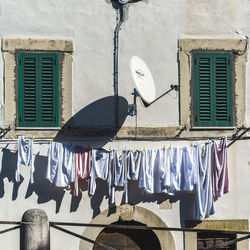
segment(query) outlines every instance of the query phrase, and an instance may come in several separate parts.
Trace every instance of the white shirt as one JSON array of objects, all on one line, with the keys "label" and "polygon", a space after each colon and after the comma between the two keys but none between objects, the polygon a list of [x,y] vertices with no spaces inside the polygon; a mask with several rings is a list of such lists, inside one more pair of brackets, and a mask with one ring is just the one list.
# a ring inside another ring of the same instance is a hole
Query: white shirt
[{"label": "white shirt", "polygon": [[196,195],[195,204],[194,215],[197,220],[203,220],[213,214],[214,214],[213,195],[212,187],[211,174],[211,142],[207,142],[205,146],[201,148],[198,144],[197,149],[197,154],[198,172],[198,176],[196,188]]},{"label": "white shirt", "polygon": [[75,174],[74,153],[74,149],[68,145],[61,143],[57,142],[53,142],[49,144],[48,157],[48,162],[47,167],[46,178],[54,185],[58,187],[68,187],[70,184],[70,182],[73,182],[75,178]]},{"label": "white shirt", "polygon": [[33,183],[34,181],[33,175],[34,171],[33,161],[32,156],[32,151],[33,139],[29,139],[28,142],[26,142],[23,136],[18,136],[17,156],[17,162],[15,174],[15,180],[18,182],[20,182],[20,174],[19,165],[22,164],[26,166],[30,166],[31,167],[30,174],[30,182]]},{"label": "white shirt", "polygon": [[112,193],[111,180],[111,152],[109,152],[103,149],[93,149],[92,152],[92,167],[90,173],[90,182],[89,195],[94,195],[96,188],[96,179],[99,178],[108,182],[109,195],[110,197]]}]

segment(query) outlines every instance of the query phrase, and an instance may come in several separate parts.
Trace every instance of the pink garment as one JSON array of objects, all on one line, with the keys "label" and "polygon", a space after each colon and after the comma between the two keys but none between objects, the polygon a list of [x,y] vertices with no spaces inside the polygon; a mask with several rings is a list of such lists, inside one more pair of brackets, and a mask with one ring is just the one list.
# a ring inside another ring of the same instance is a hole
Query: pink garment
[{"label": "pink garment", "polygon": [[75,160],[76,170],[74,186],[74,195],[77,196],[79,192],[78,181],[79,178],[83,179],[87,179],[89,182],[90,167],[91,169],[90,160],[90,156],[91,150],[89,149],[84,148],[80,146],[77,146],[75,149]]},{"label": "pink garment", "polygon": [[213,177],[213,181],[214,197],[216,198],[221,196],[224,194],[229,192],[229,180],[228,175],[227,156],[227,146],[226,139],[221,139],[218,147],[215,141],[213,145],[214,153],[214,160]]}]

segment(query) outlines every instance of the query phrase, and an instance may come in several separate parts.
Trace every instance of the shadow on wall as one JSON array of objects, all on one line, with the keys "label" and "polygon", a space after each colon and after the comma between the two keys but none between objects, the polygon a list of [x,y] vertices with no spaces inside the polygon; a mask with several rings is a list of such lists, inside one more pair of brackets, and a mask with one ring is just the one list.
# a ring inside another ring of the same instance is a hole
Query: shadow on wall
[{"label": "shadow on wall", "polygon": [[[38,154],[35,156],[34,165],[35,170],[34,173],[34,184],[29,183],[28,188],[26,192],[25,199],[28,199],[34,192],[37,196],[37,203],[40,204],[48,202],[52,200],[56,202],[56,213],[58,213],[65,193],[66,192],[70,192],[70,187],[67,191],[63,188],[54,187],[50,183],[46,178],[47,161],[48,161],[47,157]],[[24,179],[21,172],[20,177],[20,182],[17,183],[15,180],[15,171],[17,158],[17,154],[12,152],[8,148],[3,148],[2,151],[3,154],[2,159],[2,168],[0,174],[0,198],[3,198],[5,194],[4,179],[7,178],[9,182],[13,182],[12,201],[16,200],[18,196],[18,192],[19,188],[23,182]],[[73,196],[72,191],[72,197],[70,207],[70,212],[73,212],[77,210],[82,196],[81,192],[86,191],[87,189],[87,182],[79,180],[79,189],[81,190],[78,197]]]},{"label": "shadow on wall", "polygon": [[[68,190],[52,186],[46,178],[47,158],[48,157],[37,154],[35,157],[34,164],[35,169],[34,174],[34,183],[29,185],[24,199],[28,199],[34,192],[37,196],[37,203],[39,204],[46,203],[52,200],[56,202],[56,214],[60,211],[61,204],[66,191],[67,192],[71,193],[71,203],[69,206],[69,212],[77,212],[82,196],[82,192],[87,192],[88,188],[88,183],[84,180],[79,180],[79,187],[80,191],[78,196],[73,196],[73,186]],[[128,181],[128,198],[129,204],[134,205],[141,203],[155,203],[160,204],[164,201],[168,200],[172,203],[180,202],[180,222],[183,227],[185,222],[185,221],[193,218],[194,204],[194,195],[183,192],[179,192],[172,196],[165,194],[148,194],[142,189],[138,187],[138,181]],[[15,201],[18,195],[18,190],[24,179],[20,176],[22,182],[16,183],[15,180],[15,171],[17,154],[12,152],[7,148],[3,148],[2,151],[3,154],[2,159],[2,168],[0,174],[0,198],[4,197],[5,193],[4,184],[4,179],[7,178],[9,182],[13,182],[12,200]],[[91,207],[93,211],[92,218],[94,218],[101,213],[101,205],[104,199],[109,199],[107,182],[102,180],[97,180],[97,183],[95,195],[90,198]],[[109,204],[110,209],[109,214],[113,214],[116,205],[120,205],[117,200],[117,204]],[[125,195],[122,196],[121,204],[125,203]],[[116,188],[117,192],[123,192],[123,190],[122,188]]]},{"label": "shadow on wall", "polygon": [[12,199],[12,200],[16,200],[16,199],[18,195],[18,190],[20,186],[23,181],[23,177],[21,175],[20,179],[20,182],[18,183],[15,182],[15,171],[17,159],[17,154],[12,152],[8,149],[7,150],[8,144],[6,147],[2,149],[2,155],[3,153],[2,160],[2,167],[0,175],[0,198],[4,197],[5,193],[4,184],[4,179],[7,178],[9,182],[13,182]]},{"label": "shadow on wall", "polygon": [[[118,127],[115,126],[115,119],[114,108],[115,100],[114,96],[109,96],[98,100],[88,105],[77,113],[64,125],[55,138],[55,140],[67,140],[67,138],[92,137],[102,137],[101,142],[94,143],[96,147],[103,147],[109,139],[108,137],[114,136],[122,126],[127,116],[128,108],[128,103],[126,99],[122,97],[118,97],[119,110],[118,121]],[[69,190],[52,186],[46,178],[47,162],[47,156],[42,156],[38,154],[34,158],[34,184],[30,183],[26,192],[25,199],[27,199],[34,193],[38,196],[37,200],[38,204],[45,203],[54,200],[56,203],[56,212],[58,214],[65,192],[71,192],[72,195],[70,207],[70,212],[75,212],[78,208],[83,194],[79,191],[79,196],[75,197],[72,192],[73,187],[69,188]],[[15,182],[15,172],[17,157],[16,151],[14,154],[11,150],[7,149],[8,145],[2,149],[3,156],[2,157],[2,168],[0,174],[0,198],[4,197],[5,193],[4,186],[4,179],[7,178],[9,182],[13,182],[12,200],[16,200],[18,194],[18,190],[24,179],[21,174],[20,177],[21,181],[18,183]],[[88,184],[84,181],[79,181],[79,187],[82,192],[87,190]],[[98,196],[92,197],[96,201],[94,207],[100,206],[101,202],[99,198],[99,195],[103,193],[103,189],[102,192],[98,192]],[[97,208],[94,213],[95,214],[99,213]]]},{"label": "shadow on wall", "polygon": [[115,136],[123,124],[127,116],[128,110],[128,104],[127,100],[123,97],[119,96],[118,99],[118,127],[116,127],[115,120],[115,96],[109,96],[98,100],[88,105],[78,112],[70,119],[66,122],[55,138],[57,141],[64,140],[68,138],[89,137],[103,137],[103,145],[100,145],[100,147],[106,144],[104,137],[111,137]]},{"label": "shadow on wall", "polygon": [[34,172],[34,183],[32,184],[30,183],[27,190],[25,197],[25,199],[29,198],[33,193],[34,191],[37,196],[37,202],[38,204],[45,203],[53,199],[56,203],[56,213],[58,213],[60,208],[63,197],[66,191],[62,188],[53,187],[46,178],[46,171],[48,158],[45,156],[40,156],[38,153],[35,157],[34,164],[35,171]]},{"label": "shadow on wall", "polygon": [[[50,183],[46,178],[47,163],[48,159],[46,156],[41,156],[38,154],[35,158],[34,165],[35,169],[34,174],[34,182],[33,184],[29,184],[26,194],[25,198],[27,199],[31,196],[34,191],[37,196],[39,196],[37,200],[38,204],[49,202],[50,200],[54,200],[56,203],[56,213],[58,213],[64,196],[65,192],[71,192],[72,196],[70,207],[70,212],[72,212],[76,211],[79,205],[79,203],[81,199],[81,191],[78,197],[73,196],[73,192],[70,190],[73,190],[73,186],[68,188],[68,190],[65,190],[65,188],[62,188],[56,187],[50,184]],[[82,181],[79,181],[79,188],[82,192],[87,190],[87,186],[86,182]]]},{"label": "shadow on wall", "polygon": [[[164,193],[154,194],[150,194],[146,192],[142,189],[138,187],[138,181],[128,181],[128,203],[131,205],[136,205],[140,203],[155,203],[160,204],[165,201],[169,199],[170,203],[174,203],[178,201],[182,201],[184,195],[182,193],[178,193],[174,196],[168,196],[170,195]],[[102,203],[104,199],[109,199],[108,194],[108,186],[106,181],[98,180],[97,180],[96,184],[96,189],[95,194],[91,199],[91,207],[93,211],[92,219],[93,218],[94,218],[101,213],[101,209],[100,208]],[[109,201],[109,214],[115,213],[116,206],[118,206],[122,204],[125,204],[125,193],[123,192],[123,188],[116,187],[116,192],[122,192],[122,198],[120,203],[112,204]],[[184,212],[183,209],[182,212]]]},{"label": "shadow on wall", "polygon": [[[192,220],[194,217],[194,202],[195,196],[193,193],[181,192],[176,192],[176,194],[172,196],[165,193],[151,194],[146,192],[142,189],[138,187],[138,181],[128,181],[128,203],[131,205],[136,205],[140,203],[155,203],[160,205],[163,202],[169,200],[170,203],[174,203],[179,202],[180,212],[180,222],[183,227],[186,220]],[[93,211],[93,215],[92,218],[94,218],[101,213],[100,207],[104,198],[108,199],[108,190],[107,183],[103,181],[98,180],[95,195],[91,199],[91,207]],[[125,195],[122,188],[116,188],[117,192],[123,192],[121,203],[113,204],[109,204],[109,214],[115,213],[116,206],[118,206],[125,203]]]}]

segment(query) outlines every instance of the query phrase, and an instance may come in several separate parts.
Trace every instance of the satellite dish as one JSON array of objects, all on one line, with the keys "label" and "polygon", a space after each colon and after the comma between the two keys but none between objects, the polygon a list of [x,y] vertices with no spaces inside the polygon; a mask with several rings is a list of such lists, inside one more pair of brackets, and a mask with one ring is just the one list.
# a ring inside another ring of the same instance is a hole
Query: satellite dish
[{"label": "satellite dish", "polygon": [[156,92],[155,83],[151,73],[145,62],[139,57],[134,55],[131,59],[130,64],[130,71],[132,75],[133,80],[136,86],[136,89],[142,100],[148,104],[152,103],[155,100],[156,96]]},{"label": "satellite dish", "polygon": [[136,56],[131,57],[130,66],[130,71],[132,75],[133,80],[136,86],[132,94],[134,95],[134,103],[128,105],[128,113],[131,117],[137,114],[137,109],[136,100],[137,96],[140,96],[145,107],[149,107],[150,105],[154,103],[173,90],[179,90],[179,89],[178,85],[171,84],[170,89],[163,93],[163,94],[156,98],[156,89],[154,80],[150,71],[145,62],[140,58]]}]

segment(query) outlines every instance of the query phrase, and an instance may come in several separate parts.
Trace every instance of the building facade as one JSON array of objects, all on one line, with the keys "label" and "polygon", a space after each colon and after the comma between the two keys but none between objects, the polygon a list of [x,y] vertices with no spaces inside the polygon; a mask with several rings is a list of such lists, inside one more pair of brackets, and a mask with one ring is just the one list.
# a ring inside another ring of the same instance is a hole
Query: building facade
[{"label": "building facade", "polygon": [[[34,208],[44,209],[50,221],[56,221],[107,224],[115,223],[120,220],[153,226],[183,228],[187,226],[206,229],[249,231],[249,216],[250,188],[249,184],[250,146],[247,129],[250,125],[250,91],[248,84],[250,79],[248,38],[250,31],[250,2],[246,0],[223,0],[219,1],[187,0],[170,1],[162,0],[134,1],[124,6],[115,0],[89,1],[70,1],[24,0],[21,5],[18,0],[0,1],[0,32],[1,40],[0,73],[0,125],[4,134],[0,140],[1,150],[0,198],[1,220],[20,221],[25,211]],[[96,193],[90,198],[85,184],[78,197],[72,196],[72,190],[54,187],[46,180],[47,156],[51,140],[94,148],[117,149],[119,153],[124,149],[154,149],[172,146],[187,146],[198,141],[202,144],[210,138],[228,137],[228,156],[230,191],[214,202],[215,214],[194,226],[192,215],[192,195],[183,192],[172,197],[160,194],[145,194],[135,183],[129,186],[130,204],[122,204],[123,191],[116,191],[116,209],[110,209],[105,182],[98,182]],[[133,56],[139,56],[147,63],[154,77],[157,97],[171,89],[171,84],[179,86],[146,108],[137,96],[137,116],[128,116],[128,106],[134,102],[133,90],[135,86],[129,70],[130,61]],[[204,237],[194,232],[153,231],[162,249],[197,249],[197,239]],[[33,138],[34,183],[30,184],[30,167],[20,166],[21,182],[15,182],[17,138],[21,133],[26,139]],[[94,245],[51,228],[51,249],[91,249]],[[19,231],[13,231],[0,236],[7,249],[19,249]],[[103,228],[69,227],[73,231],[95,241]],[[238,243],[238,249],[249,249],[248,239]],[[245,132],[243,140],[230,140]],[[122,26],[118,33],[113,33],[120,21]],[[115,52],[119,54],[117,66],[115,62]],[[220,82],[219,88],[215,82]]]}]

